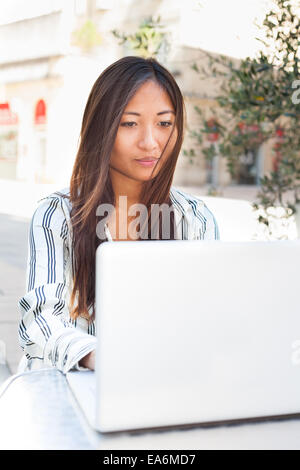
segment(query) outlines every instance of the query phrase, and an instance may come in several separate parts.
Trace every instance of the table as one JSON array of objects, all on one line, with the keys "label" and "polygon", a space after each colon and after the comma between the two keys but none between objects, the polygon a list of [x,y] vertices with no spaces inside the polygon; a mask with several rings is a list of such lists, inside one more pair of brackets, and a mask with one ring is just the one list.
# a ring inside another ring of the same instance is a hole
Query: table
[{"label": "table", "polygon": [[100,449],[111,450],[116,449],[147,450],[154,449],[158,450],[199,449],[300,449],[300,418],[275,420],[262,422],[203,427],[199,427],[192,429],[178,430],[151,431],[135,433],[115,433],[107,435],[103,435],[90,428],[68,385],[66,378],[60,371],[52,368],[38,370],[12,376],[0,389],[0,449],[92,449]]}]

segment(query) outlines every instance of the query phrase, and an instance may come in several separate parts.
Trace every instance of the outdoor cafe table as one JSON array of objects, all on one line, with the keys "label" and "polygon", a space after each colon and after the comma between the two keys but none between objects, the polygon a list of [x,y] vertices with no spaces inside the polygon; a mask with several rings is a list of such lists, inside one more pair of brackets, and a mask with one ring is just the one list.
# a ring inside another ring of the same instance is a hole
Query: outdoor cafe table
[{"label": "outdoor cafe table", "polygon": [[104,435],[93,430],[88,424],[69,387],[65,376],[56,369],[42,369],[13,376],[4,383],[0,389],[0,449],[102,449],[107,450],[120,449],[143,450],[216,449],[300,449],[300,417],[245,423],[204,427],[199,426],[195,428],[153,431],[113,433]]}]

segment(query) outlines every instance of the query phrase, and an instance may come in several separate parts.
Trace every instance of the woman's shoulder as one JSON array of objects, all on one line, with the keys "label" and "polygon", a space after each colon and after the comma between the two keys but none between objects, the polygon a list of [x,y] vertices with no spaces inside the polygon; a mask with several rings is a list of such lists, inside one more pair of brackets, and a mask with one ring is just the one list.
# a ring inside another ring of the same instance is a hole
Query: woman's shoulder
[{"label": "woman's shoulder", "polygon": [[38,202],[50,199],[62,199],[66,201],[67,202],[69,202],[70,196],[70,191],[69,187],[65,187],[65,188],[55,191],[45,196],[38,200]]},{"label": "woman's shoulder", "polygon": [[70,219],[71,207],[69,196],[70,195],[69,188],[65,188],[53,192],[37,200],[36,208],[33,214],[32,219],[33,224],[45,224],[49,225],[50,223],[55,225],[63,222],[68,223]]},{"label": "woman's shoulder", "polygon": [[69,187],[65,187],[65,188],[53,192],[48,195],[45,196],[38,200],[38,204],[43,203],[49,204],[51,201],[55,200],[67,208],[67,209],[69,213],[71,209],[70,196],[70,192]]},{"label": "woman's shoulder", "polygon": [[186,192],[174,187],[172,187],[170,191],[170,197],[171,201],[175,207],[179,210],[186,219],[186,220],[192,224],[196,224],[205,235],[202,236],[205,238],[219,239],[220,235],[218,225],[216,219],[214,215],[203,200],[199,197]]},{"label": "woman's shoulder", "polygon": [[201,210],[201,207],[204,211],[205,209],[205,204],[203,200],[197,196],[193,195],[182,190],[176,187],[172,186],[170,190],[170,195],[171,201],[177,203],[178,207],[182,209],[184,213],[187,209],[189,211],[194,209]]}]

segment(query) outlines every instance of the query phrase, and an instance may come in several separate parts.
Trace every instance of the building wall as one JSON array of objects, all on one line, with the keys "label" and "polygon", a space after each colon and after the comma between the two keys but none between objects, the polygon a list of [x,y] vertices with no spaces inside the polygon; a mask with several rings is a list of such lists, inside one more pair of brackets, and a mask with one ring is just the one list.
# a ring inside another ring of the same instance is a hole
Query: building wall
[{"label": "building wall", "polygon": [[[213,79],[199,80],[199,76],[190,68],[193,62],[200,59],[203,66],[207,62],[201,49],[187,45],[183,35],[182,22],[183,8],[180,0],[125,0],[105,1],[87,0],[87,11],[78,9],[80,2],[68,1],[56,2],[56,8],[48,14],[8,24],[0,25],[0,40],[8,46],[0,60],[1,100],[13,103],[19,114],[18,139],[18,161],[14,164],[0,161],[0,176],[33,181],[59,182],[62,186],[68,184],[78,146],[82,116],[89,92],[94,82],[103,69],[122,56],[132,52],[120,45],[111,32],[114,28],[127,33],[134,32],[143,19],[150,15],[160,15],[170,35],[171,47],[168,55],[162,54],[160,59],[174,75],[184,95],[187,113],[187,129],[182,150],[191,148],[195,148],[196,156],[192,165],[181,152],[175,173],[174,182],[179,185],[201,185],[211,182],[211,166],[205,159],[200,148],[190,136],[189,131],[199,127],[199,118],[193,107],[198,106],[210,117],[210,107],[218,108],[215,99],[219,84]],[[72,32],[81,27],[89,16],[96,23],[102,37],[102,43],[90,52],[82,51],[74,45]],[[34,124],[34,109],[38,99],[44,99],[47,107],[47,122],[44,126]],[[229,184],[230,178],[224,159],[219,159],[216,172],[218,183],[224,185]],[[264,147],[264,170],[271,167],[270,145]]]}]

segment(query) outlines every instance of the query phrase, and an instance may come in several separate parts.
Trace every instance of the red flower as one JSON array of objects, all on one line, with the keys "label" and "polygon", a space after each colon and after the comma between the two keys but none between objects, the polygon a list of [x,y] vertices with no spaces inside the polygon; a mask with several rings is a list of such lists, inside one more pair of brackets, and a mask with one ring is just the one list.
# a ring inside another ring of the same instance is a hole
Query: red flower
[{"label": "red flower", "polygon": [[281,128],[277,128],[276,131],[276,135],[279,137],[283,137],[284,133],[284,130]]},{"label": "red flower", "polygon": [[219,133],[211,133],[207,134],[207,140],[211,142],[215,142],[217,141],[219,137]]}]

